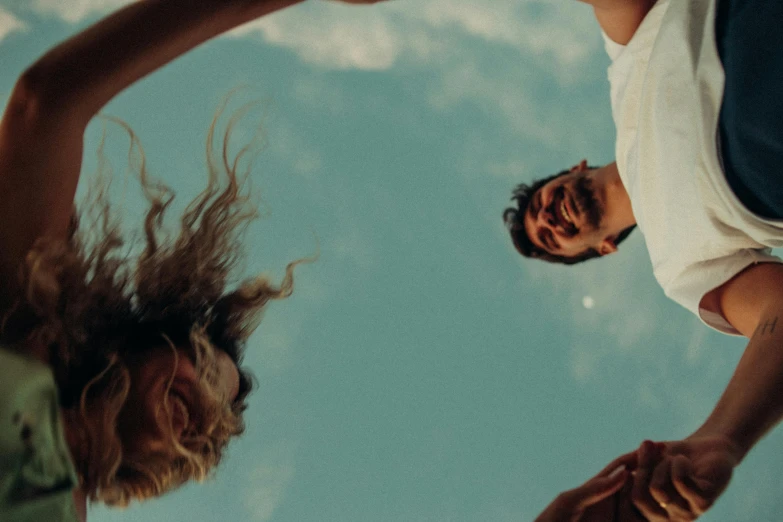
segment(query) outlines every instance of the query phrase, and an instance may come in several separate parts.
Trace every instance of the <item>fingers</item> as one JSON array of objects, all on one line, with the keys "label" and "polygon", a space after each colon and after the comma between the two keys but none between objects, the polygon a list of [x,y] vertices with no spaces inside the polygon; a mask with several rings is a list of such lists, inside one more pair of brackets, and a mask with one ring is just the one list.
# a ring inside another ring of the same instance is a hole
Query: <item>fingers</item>
[{"label": "fingers", "polygon": [[584,509],[599,502],[615,493],[621,489],[629,476],[629,472],[623,467],[616,467],[614,472],[609,474],[608,476],[596,477],[590,480],[582,486],[572,491],[575,501],[577,509]]},{"label": "fingers", "polygon": [[634,477],[634,482],[631,494],[631,499],[634,506],[650,521],[668,520],[668,513],[652,496],[649,488],[655,466],[660,458],[660,452],[652,442],[648,441],[644,441],[639,449],[638,465]]},{"label": "fingers", "polygon": [[633,484],[633,480],[627,480],[623,487],[617,494],[618,498],[616,508],[614,522],[647,522],[645,519],[632,503],[631,496]]},{"label": "fingers", "polygon": [[571,504],[581,509],[588,507],[610,496],[620,490],[629,476],[629,470],[635,468],[637,459],[635,451],[617,457],[595,476],[580,487],[568,491],[562,494]]},{"label": "fingers", "polygon": [[566,493],[574,500],[575,504],[581,509],[588,507],[610,496],[620,490],[626,482],[629,475],[629,471],[637,466],[637,452],[633,451],[620,456],[613,460],[602,470],[595,476],[583,485]]},{"label": "fingers", "polygon": [[651,495],[658,505],[668,513],[670,517],[676,520],[692,520],[696,518],[696,515],[692,513],[690,503],[681,496],[672,483],[672,476],[671,469],[673,460],[669,458],[664,458],[655,468],[651,477],[649,490]]},{"label": "fingers", "polygon": [[672,482],[679,495],[688,502],[690,511],[698,516],[702,514],[710,507],[710,503],[692,479],[692,467],[688,458],[682,455],[673,458],[671,472]]},{"label": "fingers", "polygon": [[635,469],[637,464],[637,451],[635,450],[618,457],[611,462],[601,471],[596,476],[596,478],[610,475],[611,474],[621,467],[630,470]]}]

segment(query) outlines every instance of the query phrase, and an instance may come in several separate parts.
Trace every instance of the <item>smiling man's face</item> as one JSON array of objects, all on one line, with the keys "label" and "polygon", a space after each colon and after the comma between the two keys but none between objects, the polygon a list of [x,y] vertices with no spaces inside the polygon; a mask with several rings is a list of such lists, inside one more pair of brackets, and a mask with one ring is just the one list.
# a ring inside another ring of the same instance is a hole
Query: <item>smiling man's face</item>
[{"label": "smiling man's face", "polygon": [[590,249],[594,249],[603,255],[616,251],[616,247],[604,223],[604,204],[605,196],[592,181],[591,172],[583,162],[568,173],[551,180],[533,194],[524,216],[524,225],[527,235],[535,246],[553,255],[567,257],[573,257],[581,254]]}]

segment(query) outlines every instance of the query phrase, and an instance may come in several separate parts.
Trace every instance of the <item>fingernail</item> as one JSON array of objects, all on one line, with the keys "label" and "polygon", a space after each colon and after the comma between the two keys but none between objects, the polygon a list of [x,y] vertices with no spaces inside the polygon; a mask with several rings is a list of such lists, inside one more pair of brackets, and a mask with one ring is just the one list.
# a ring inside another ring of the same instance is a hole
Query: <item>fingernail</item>
[{"label": "fingernail", "polygon": [[614,470],[610,473],[609,478],[613,478],[620,474],[621,473],[626,469],[625,465],[620,465]]}]

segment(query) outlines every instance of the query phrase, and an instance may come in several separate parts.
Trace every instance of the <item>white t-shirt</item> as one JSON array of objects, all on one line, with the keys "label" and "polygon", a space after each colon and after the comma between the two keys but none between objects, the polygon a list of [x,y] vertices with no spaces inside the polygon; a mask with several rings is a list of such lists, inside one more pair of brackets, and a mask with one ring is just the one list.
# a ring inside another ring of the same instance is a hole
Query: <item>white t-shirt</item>
[{"label": "white t-shirt", "polygon": [[783,247],[783,221],[764,220],[747,210],[727,184],[721,164],[717,128],[725,77],[715,44],[715,0],[658,0],[626,46],[617,44],[604,35],[607,52],[612,60],[608,73],[611,86],[612,109],[617,131],[616,158],[621,179],[630,197],[634,215],[647,245],[656,278],[668,296],[696,314],[708,325],[724,333],[737,334],[736,330],[717,312],[700,306],[703,297],[751,264],[761,262],[781,262],[770,254],[770,247]]}]

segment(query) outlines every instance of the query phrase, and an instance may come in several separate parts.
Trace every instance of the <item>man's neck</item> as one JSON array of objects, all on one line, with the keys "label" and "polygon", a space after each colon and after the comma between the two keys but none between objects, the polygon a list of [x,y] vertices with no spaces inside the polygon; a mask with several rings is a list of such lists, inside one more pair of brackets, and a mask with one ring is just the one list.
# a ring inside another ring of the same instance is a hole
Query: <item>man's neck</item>
[{"label": "man's neck", "polygon": [[616,161],[594,170],[594,183],[598,183],[602,188],[604,196],[604,217],[608,228],[618,234],[629,227],[636,224],[636,220],[634,216],[629,196],[625,187],[620,177]]}]

